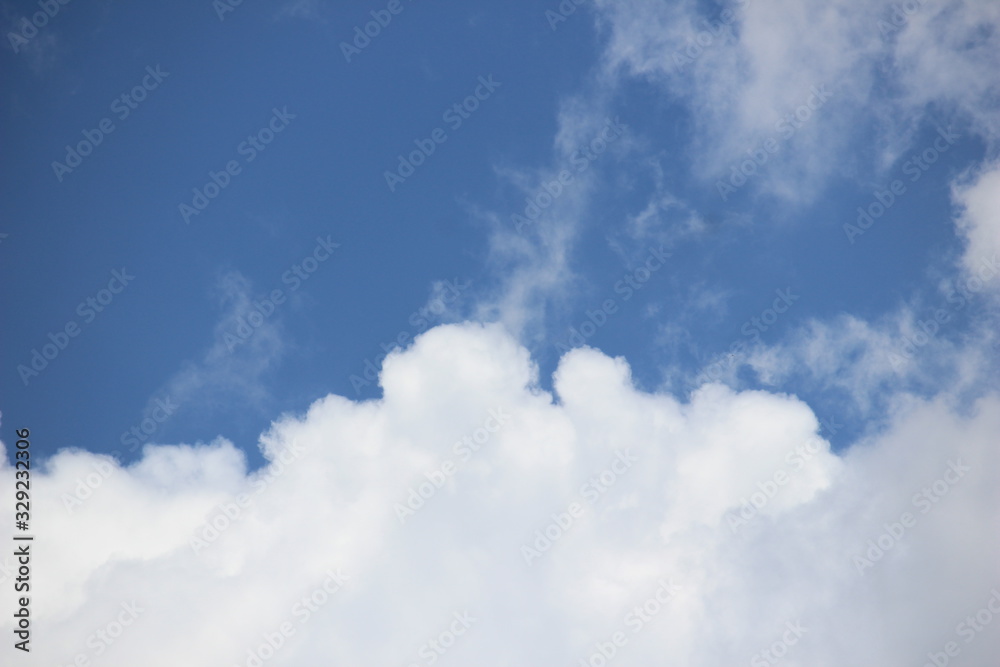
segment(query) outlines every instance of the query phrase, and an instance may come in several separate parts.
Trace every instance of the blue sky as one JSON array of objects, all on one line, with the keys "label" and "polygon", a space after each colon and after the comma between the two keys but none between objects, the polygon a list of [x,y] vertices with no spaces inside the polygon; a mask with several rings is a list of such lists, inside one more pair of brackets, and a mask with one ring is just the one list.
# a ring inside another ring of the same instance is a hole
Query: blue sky
[{"label": "blue sky", "polygon": [[[598,95],[593,69],[602,37],[585,6],[552,29],[533,3],[442,8],[401,5],[404,9],[348,64],[340,46],[374,9],[302,5],[298,12],[246,4],[218,17],[210,5],[195,3],[167,10],[66,5],[8,67],[4,206],[9,220],[7,311],[20,313],[4,347],[8,413],[46,425],[45,447],[79,446],[98,451],[120,450],[119,435],[143,419],[147,403],[184,364],[197,362],[218,338],[213,329],[225,310],[215,288],[220,275],[234,271],[245,277],[250,298],[282,286],[281,274],[310,252],[317,236],[330,236],[341,249],[271,321],[282,328],[280,347],[252,383],[259,392],[247,402],[243,382],[204,391],[157,431],[157,439],[191,441],[222,433],[254,451],[254,436],[272,419],[329,392],[372,397],[349,382],[385,342],[411,327],[408,316],[426,304],[434,280],[471,281],[452,317],[461,316],[502,280],[502,269],[484,270],[490,231],[474,213],[486,208],[511,227],[510,215],[524,212],[524,198],[498,173],[551,166],[554,123],[564,97]],[[982,143],[964,134],[874,230],[850,245],[842,229],[878,184],[902,173],[902,161],[877,175],[863,162],[871,119],[847,137],[861,151],[849,166],[863,182],[835,173],[805,202],[777,201],[759,189],[756,176],[722,202],[716,178],[691,178],[693,113],[646,81],[635,81],[607,105],[676,193],[715,229],[671,245],[673,262],[587,342],[630,359],[642,384],[655,388],[665,363],[689,370],[741,337],[741,323],[764,309],[773,290],[787,287],[804,296],[766,335],[770,342],[809,317],[829,318],[845,312],[871,318],[926,288],[927,254],[957,252],[961,244],[947,223],[950,178],[982,154]],[[551,372],[559,343],[640,259],[644,244],[622,233],[624,222],[647,206],[656,171],[649,162],[608,155],[592,162],[597,180],[567,258],[575,287],[546,308],[538,359]],[[76,315],[76,305],[105,285],[112,269],[125,266],[137,280],[27,387],[15,369]],[[437,127],[446,131],[446,142],[405,182],[389,193],[383,174]],[[179,207],[235,158],[242,170],[207,208],[185,221]],[[115,128],[75,170],[57,175],[52,165],[107,117]],[[441,116],[475,90],[480,76],[493,76],[500,86],[456,129]],[[241,142],[267,125],[276,107],[295,117],[260,154]],[[145,80],[156,87],[133,109],[112,102]],[[657,330],[681,319],[686,341],[658,344]],[[914,141],[914,153],[947,117],[930,112]],[[698,293],[716,295],[707,312],[697,313]],[[780,150],[795,150],[794,138],[774,131]],[[162,81],[147,76],[147,66],[163,71]]]},{"label": "blue sky", "polygon": [[[2,168],[2,302],[7,324],[1,355],[0,438],[9,445],[26,426],[34,433],[33,452],[57,476],[64,458],[113,455],[117,471],[140,476],[190,445],[239,479],[275,465],[267,434],[280,441],[295,418],[323,441],[322,411],[344,398],[353,410],[385,409],[392,424],[424,405],[412,388],[464,396],[505,395],[507,373],[570,414],[576,429],[629,433],[646,398],[676,402],[694,423],[712,401],[734,437],[756,442],[739,406],[763,396],[777,433],[818,432],[830,457],[803,502],[831,484],[854,449],[871,446],[889,459],[898,435],[944,405],[988,442],[997,386],[997,253],[1000,249],[997,152],[998,13],[986,3],[866,3],[838,0],[828,14],[818,3],[474,2],[446,5],[401,0],[367,3],[182,1],[168,6],[52,2],[47,21],[38,3],[4,1]],[[434,422],[411,424],[411,434],[468,430],[482,414],[458,400]],[[624,362],[630,398],[577,397],[572,381],[615,384]],[[395,392],[375,377],[386,351],[400,343]],[[572,410],[575,400],[596,410],[622,405],[597,426]],[[559,437],[563,417],[540,417],[531,437]],[[483,349],[491,350],[481,374],[462,365]],[[862,483],[831,500],[844,513]],[[375,447],[375,426],[352,435]],[[946,451],[940,434],[919,451]],[[708,432],[689,425],[692,444]]]}]

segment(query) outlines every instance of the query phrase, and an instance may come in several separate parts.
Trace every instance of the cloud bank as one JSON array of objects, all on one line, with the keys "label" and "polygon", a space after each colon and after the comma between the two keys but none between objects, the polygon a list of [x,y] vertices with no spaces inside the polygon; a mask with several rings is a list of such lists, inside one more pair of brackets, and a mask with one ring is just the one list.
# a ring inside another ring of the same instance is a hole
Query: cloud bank
[{"label": "cloud bank", "polygon": [[[1000,568],[1000,451],[1000,397],[988,394],[960,412],[946,398],[897,400],[885,428],[842,452],[832,453],[809,406],[792,396],[706,384],[686,399],[635,389],[627,362],[584,347],[564,355],[554,377],[555,396],[541,390],[529,352],[497,325],[437,326],[388,359],[380,378],[385,397],[363,403],[328,395],[301,414],[281,417],[259,440],[268,465],[248,473],[244,455],[229,442],[145,447],[143,458],[129,467],[84,451],[63,451],[33,471],[32,651],[20,665],[428,665],[657,664],[667,657],[676,664],[921,665],[949,650],[969,665],[986,664],[1000,652]],[[11,638],[14,608],[3,595],[2,633]],[[2,575],[10,587],[17,565],[7,556]],[[15,472],[4,462],[0,475],[9,489]],[[0,521],[13,525],[12,510],[4,503]]]}]

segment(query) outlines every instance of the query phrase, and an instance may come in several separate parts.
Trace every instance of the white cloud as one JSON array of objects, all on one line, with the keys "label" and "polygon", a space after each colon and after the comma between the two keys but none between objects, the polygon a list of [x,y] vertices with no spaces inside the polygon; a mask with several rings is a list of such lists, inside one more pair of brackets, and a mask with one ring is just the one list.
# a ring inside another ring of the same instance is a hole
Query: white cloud
[{"label": "white cloud", "polygon": [[547,310],[562,307],[580,277],[571,262],[580,231],[587,219],[589,202],[602,183],[598,175],[607,163],[633,149],[635,141],[625,120],[608,113],[602,91],[598,90],[592,99],[572,98],[564,102],[559,110],[551,163],[537,168],[500,168],[497,174],[517,193],[512,211],[472,211],[490,225],[489,267],[494,274],[502,277],[492,291],[482,294],[475,315],[479,321],[498,321],[527,339],[540,340],[543,336]]},{"label": "white cloud", "polygon": [[214,328],[212,340],[200,361],[186,361],[179,370],[166,380],[148,401],[144,413],[147,417],[155,414],[157,405],[166,398],[168,406],[189,408],[194,405],[211,409],[234,399],[259,408],[268,398],[268,391],[261,378],[282,358],[287,344],[281,338],[282,311],[300,295],[284,293],[280,304],[271,301],[271,292],[255,289],[251,281],[238,270],[221,271],[212,290],[222,312]]},{"label": "white cloud", "polygon": [[[821,179],[836,169],[856,103],[866,95],[872,78],[859,63],[879,48],[873,10],[867,6],[845,9],[846,2],[814,4],[788,1],[729,3],[724,11],[707,14],[693,2],[667,4],[636,2],[598,2],[608,37],[604,65],[610,81],[620,72],[646,79],[662,87],[689,109],[694,129],[688,157],[700,177],[712,181],[729,177],[729,170],[770,137],[777,141],[777,153],[754,179],[764,189],[792,200],[804,198],[818,187]],[[779,127],[779,123],[809,101],[814,91],[825,87],[831,96],[800,122]]]},{"label": "white cloud", "polygon": [[932,2],[926,0],[920,4],[921,9],[911,15],[893,43],[893,53],[901,86],[901,102],[914,111],[936,103],[956,111],[970,123],[973,130],[995,149],[1000,138],[1000,122],[997,117],[996,102],[1000,87],[996,73],[1000,67],[1000,4],[972,0],[951,0],[947,2]]},{"label": "white cloud", "polygon": [[[888,168],[912,141],[922,121],[958,122],[994,149],[1000,133],[996,112],[1000,58],[1000,5],[959,0],[941,3],[840,0],[821,3],[744,1],[725,3],[719,11],[706,12],[698,2],[650,3],[639,0],[599,0],[598,23],[607,37],[604,55],[604,79],[612,87],[624,77],[640,77],[660,87],[688,109],[694,129],[688,157],[698,174],[711,183],[729,176],[729,170],[770,136],[778,140],[778,151],[753,177],[752,187],[792,202],[809,201],[830,177],[838,173],[853,175]],[[831,97],[785,140],[787,129],[776,132],[777,123],[806,102],[813,87],[827,86]]]},{"label": "white cloud", "polygon": [[[688,109],[692,131],[682,160],[708,185],[726,180],[729,170],[760,148],[767,137],[776,138],[777,151],[747,182],[749,188],[795,203],[809,202],[839,172],[869,184],[882,178],[929,125],[947,126],[964,139],[980,140],[992,155],[996,146],[995,105],[1000,54],[1000,6],[956,0],[946,3],[839,0],[829,3],[732,1],[713,11],[696,2],[597,1],[595,14],[604,49],[592,83],[593,101],[568,100],[561,109],[555,141],[556,165],[625,94],[625,83],[640,77]],[[513,234],[505,216],[490,215],[497,231],[492,240],[492,267],[506,278],[475,314],[479,320],[501,321],[528,341],[540,340],[544,319],[569,302],[570,288],[582,292],[572,253],[594,191],[603,183],[589,182],[555,204],[527,235]],[[817,323],[812,333],[828,339],[825,353],[800,358],[810,373],[833,381],[867,410],[873,407],[870,395],[888,386],[899,386],[900,364],[887,364],[926,313],[913,303],[877,325],[850,318],[831,324]],[[620,225],[605,220],[611,245],[624,256],[622,238],[651,239],[671,245],[705,237],[715,224],[676,196],[655,156],[648,203],[623,217]],[[987,161],[972,177],[955,182],[954,199],[964,210],[957,227],[967,241],[966,268],[978,271],[999,246],[996,164]],[[776,123],[814,97],[817,87],[831,96],[786,138]],[[555,176],[550,170],[507,170],[502,173],[529,197]],[[768,382],[787,375],[788,357],[760,350],[752,363]],[[924,352],[946,350],[967,384],[978,373],[966,363],[975,354],[961,354],[941,335]],[[655,151],[656,139],[647,139],[641,126],[630,133],[629,158]],[[923,379],[931,379],[942,364],[930,364],[918,370]],[[864,356],[865,363],[845,363],[838,353]],[[745,224],[750,216],[727,215],[727,223]],[[801,337],[799,353],[821,343]],[[620,168],[615,175],[623,183],[630,179]],[[678,321],[663,327],[675,333]]]},{"label": "white cloud", "polygon": [[953,197],[962,209],[957,221],[958,230],[967,242],[963,260],[964,269],[974,277],[984,273],[992,273],[992,277],[996,276],[996,268],[988,272],[987,267],[995,267],[1000,250],[1000,166],[993,165],[985,167],[971,178],[957,182],[953,188]]},{"label": "white cloud", "polygon": [[[585,347],[565,355],[555,376],[556,399],[537,387],[537,371],[526,350],[498,326],[438,326],[384,366],[384,400],[358,403],[332,395],[313,404],[305,414],[283,416],[260,438],[269,466],[248,475],[243,455],[223,439],[210,445],[149,447],[142,460],[125,469],[87,452],[64,451],[33,471],[32,654],[19,657],[24,665],[69,665],[79,653],[95,660],[98,630],[119,631],[118,618],[132,622],[100,657],[100,665],[244,665],[266,638],[282,645],[264,665],[425,665],[429,639],[461,631],[439,664],[576,664],[620,631],[627,640],[615,659],[650,665],[665,656],[686,665],[745,664],[797,622],[807,630],[790,648],[784,664],[817,666],[850,664],[915,665],[952,640],[960,642],[963,664],[984,664],[1000,650],[995,626],[966,643],[955,635],[957,622],[985,606],[997,586],[1000,397],[986,396],[960,417],[943,402],[910,401],[889,416],[888,431],[839,455],[831,454],[809,406],[791,396],[705,385],[687,401],[634,389],[626,362]],[[854,559],[908,510],[916,522],[862,575]],[[221,505],[236,519],[196,555],[190,544],[209,518],[223,525]],[[71,514],[61,501],[89,474],[102,479]],[[394,505],[406,502],[411,488],[429,497],[402,525]],[[535,540],[556,514],[566,528],[550,548]],[[729,525],[745,499],[763,507],[737,530]],[[0,604],[0,629],[10,640],[14,601],[6,594]],[[927,512],[912,498],[944,477]],[[656,613],[640,624],[630,610],[652,599]],[[545,549],[528,566],[521,546]],[[4,462],[0,475],[10,489],[14,471]],[[0,521],[13,525],[12,506],[5,503]],[[956,479],[948,461],[969,467]]]},{"label": "white cloud", "polygon": [[717,360],[703,371],[709,379],[718,379],[732,386],[741,386],[737,374],[744,364],[753,370],[760,382],[769,387],[788,387],[790,382],[834,398],[847,415],[865,421],[868,428],[879,429],[886,423],[886,407],[907,399],[911,395],[950,397],[959,404],[996,387],[996,319],[983,305],[998,283],[996,277],[973,290],[967,281],[954,282],[925,302],[915,298],[872,322],[845,313],[829,320],[811,319],[791,331],[783,340],[773,345],[756,345],[729,363]]}]

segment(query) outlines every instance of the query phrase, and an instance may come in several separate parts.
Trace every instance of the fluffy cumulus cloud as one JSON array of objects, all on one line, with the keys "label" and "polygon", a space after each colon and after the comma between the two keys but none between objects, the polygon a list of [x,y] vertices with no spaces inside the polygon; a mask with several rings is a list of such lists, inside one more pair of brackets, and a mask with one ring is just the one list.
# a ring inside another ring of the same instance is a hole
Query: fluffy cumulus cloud
[{"label": "fluffy cumulus cloud", "polygon": [[[539,388],[536,368],[526,350],[500,327],[469,324],[437,327],[389,359],[382,374],[383,399],[357,403],[333,394],[275,422],[259,441],[269,464],[248,473],[244,455],[227,441],[147,447],[141,460],[123,469],[116,461],[83,451],[63,451],[33,470],[32,653],[18,659],[25,665],[483,665],[604,664],[769,665],[919,665],[950,650],[966,665],[986,665],[1000,653],[1000,450],[1000,397],[987,395],[959,412],[946,400],[910,400],[896,405],[886,428],[842,452],[832,453],[809,406],[793,396],[706,384],[686,398],[635,389],[627,362],[586,347],[564,355],[554,377],[554,395]],[[14,622],[11,596],[3,596],[1,631],[10,639]],[[16,575],[12,556],[1,559],[6,587]],[[4,463],[3,488],[13,486],[14,470]],[[4,504],[0,521],[12,526],[11,508]]]}]

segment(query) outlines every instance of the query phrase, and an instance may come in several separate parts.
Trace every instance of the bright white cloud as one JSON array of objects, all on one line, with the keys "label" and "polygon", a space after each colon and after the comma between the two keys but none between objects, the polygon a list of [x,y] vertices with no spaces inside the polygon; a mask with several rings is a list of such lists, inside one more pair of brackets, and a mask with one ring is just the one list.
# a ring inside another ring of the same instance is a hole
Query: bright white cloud
[{"label": "bright white cloud", "polygon": [[[807,405],[791,396],[705,385],[687,401],[634,389],[626,362],[585,347],[564,356],[555,377],[556,398],[539,389],[529,353],[499,327],[468,324],[437,327],[384,365],[384,399],[359,403],[332,395],[276,422],[260,441],[270,464],[248,475],[244,456],[224,439],[208,445],[147,447],[142,460],[127,468],[85,451],[64,451],[34,471],[33,650],[22,664],[70,665],[78,654],[101,665],[244,665],[266,640],[283,645],[263,665],[426,665],[437,640],[443,665],[578,664],[622,633],[616,660],[649,665],[665,656],[686,665],[748,664],[758,652],[788,640],[784,664],[817,666],[850,664],[919,665],[951,640],[959,643],[963,664],[985,664],[1000,651],[1000,618],[966,642],[956,626],[985,607],[1000,584],[999,396],[987,396],[959,416],[944,402],[909,401],[890,416],[888,429],[836,456],[817,434],[817,420]],[[12,599],[4,595],[0,630],[11,637]],[[412,515],[400,511],[412,492],[426,496]],[[95,633],[116,633],[129,623],[109,647]],[[4,488],[12,487],[13,470],[4,463]],[[227,527],[214,539],[205,520]],[[0,521],[12,525],[11,507],[3,505]],[[88,497],[66,507],[69,493]],[[868,546],[882,541],[884,555]]]}]

